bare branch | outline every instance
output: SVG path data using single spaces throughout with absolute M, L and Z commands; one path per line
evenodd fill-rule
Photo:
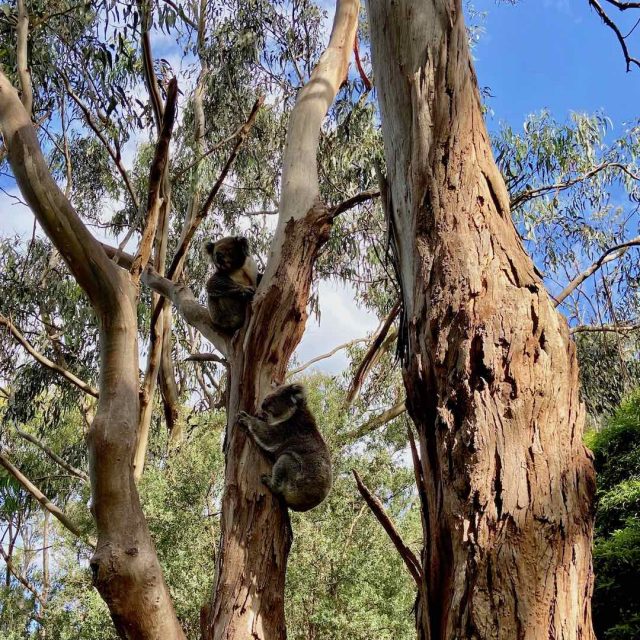
M 0 463 L 21 485 L 28 492 L 68 530 L 77 537 L 82 540 L 90 546 L 95 548 L 96 544 L 93 539 L 85 537 L 78 527 L 70 520 L 63 511 L 49 500 L 18 468 L 14 466 L 6 456 L 0 452 Z
M 631 171 L 623 164 L 615 162 L 603 162 L 584 174 L 575 178 L 566 181 L 525 190 L 520 193 L 515 195 L 511 202 L 510 206 L 512 211 L 526 202 L 530 200 L 550 192 L 560 192 L 566 190 L 575 185 L 586 181 L 593 177 L 603 170 L 612 169 L 618 169 L 630 177 L 635 180 L 640 180 L 640 177 Z
M 367 352 L 363 358 L 354 376 L 351 384 L 347 392 L 345 401 L 346 407 L 352 404 L 369 372 L 375 364 L 383 352 L 382 348 L 384 344 L 388 344 L 387 335 L 400 310 L 401 306 L 401 302 L 397 302 L 392 308 L 380 330 L 373 340 Z M 393 338 L 397 337 L 397 331 Z
M 139 0 L 138 5 L 142 19 L 142 54 L 144 75 L 155 120 L 158 133 L 161 129 L 163 120 L 163 103 L 153 64 L 153 59 L 149 32 L 152 24 L 152 16 L 153 4 L 147 0 Z
M 334 218 L 360 204 L 377 198 L 381 195 L 379 190 L 367 190 L 369 191 L 364 191 L 354 196 L 331 208 L 330 213 L 331 217 Z
M 404 413 L 406 410 L 406 406 L 404 400 L 372 418 L 355 430 L 345 434 L 342 440 L 345 442 L 350 442 L 358 439 L 370 433 L 383 426 Z
M 569 295 L 588 278 L 605 264 L 621 257 L 627 252 L 630 247 L 636 246 L 640 246 L 640 236 L 629 241 L 610 248 L 603 253 L 598 260 L 572 280 L 558 296 L 554 298 L 556 306 L 560 305 Z
M 192 238 L 200 224 L 206 217 L 212 204 L 238 153 L 254 124 L 259 110 L 264 101 L 264 96 L 260 96 L 254 104 L 251 112 L 247 120 L 237 135 L 237 141 L 220 174 L 203 205 L 196 215 L 191 219 L 189 225 L 183 231 L 180 243 L 167 272 L 167 278 L 175 280 L 181 271 L 184 260 Z
M 624 333 L 628 333 L 640 330 L 640 324 L 622 325 L 610 324 L 612 325 L 580 325 L 569 329 L 571 334 L 595 332 Z
M 627 71 L 630 71 L 632 63 L 640 68 L 640 61 L 630 55 L 626 42 L 625 37 L 615 23 L 606 13 L 598 1 L 599 0 L 588 0 L 590 5 L 594 8 L 602 20 L 615 34 L 620 44 L 626 63 Z M 625 6 L 624 9 L 635 8 L 631 6 Z M 621 6 L 618 6 L 619 9 L 623 10 Z M 617 4 L 621 5 L 624 3 L 619 3 Z M 612 1 L 610 4 L 614 4 Z
M 138 281 L 141 271 L 148 262 L 151 252 L 158 222 L 158 216 L 162 203 L 162 199 L 160 195 L 161 185 L 167 165 L 169 156 L 169 146 L 175 120 L 178 90 L 177 79 L 173 78 L 169 83 L 167 95 L 167 100 L 162 121 L 162 126 L 150 170 L 149 185 L 149 192 L 147 206 L 147 218 L 137 254 L 131 267 L 131 271 L 134 281 Z
M 46 367 L 59 374 L 84 392 L 94 397 L 98 398 L 98 391 L 61 366 L 55 363 L 39 352 L 32 346 L 8 318 L 0 314 L 0 325 L 5 326 L 19 344 L 36 360 Z
M 220 351 L 223 355 L 227 354 L 228 346 L 226 337 L 216 331 L 212 325 L 208 309 L 199 303 L 190 288 L 182 284 L 177 284 L 160 275 L 148 265 L 141 275 L 141 282 L 172 302 L 187 323 L 196 329 Z M 118 260 L 125 268 L 129 268 L 133 261 L 133 256 L 126 253 L 119 253 Z M 103 250 L 112 258 L 119 251 L 114 247 L 102 243 Z
M 16 432 L 24 439 L 30 442 L 38 447 L 58 465 L 87 484 L 89 482 L 89 478 L 86 473 L 70 464 L 58 455 L 40 440 L 36 438 L 32 435 L 23 431 L 16 427 Z
M 59 71 L 65 85 L 67 93 L 81 111 L 87 124 L 95 134 L 98 139 L 102 144 L 111 158 L 115 166 L 122 178 L 126 189 L 132 201 L 132 203 L 136 211 L 140 211 L 141 206 L 128 173 L 121 161 L 120 153 L 111 145 L 94 119 L 89 108 L 73 90 L 71 86 L 68 78 L 64 72 L 60 70 Z
M 604 0 L 615 7 L 621 11 L 624 11 L 630 9 L 635 9 L 640 8 L 640 2 L 624 2 L 617 0 Z
M 339 351 L 350 347 L 360 343 L 369 343 L 369 338 L 360 338 L 339 345 L 327 353 L 317 356 L 297 368 L 292 370 L 287 373 L 288 378 L 293 376 L 305 370 L 314 364 L 318 362 L 331 357 Z
M 33 92 L 31 78 L 28 63 L 28 47 L 29 17 L 24 0 L 17 0 L 17 9 L 18 13 L 16 30 L 17 40 L 16 54 L 17 62 L 17 69 L 22 93 L 21 100 L 27 114 L 31 117 L 33 106 Z
M 381 502 L 364 484 L 356 470 L 352 469 L 353 474 L 359 491 L 366 503 L 389 537 L 399 553 L 408 571 L 416 583 L 418 589 L 422 589 L 422 569 L 420 561 L 412 550 L 405 544 L 395 526 L 387 514 Z

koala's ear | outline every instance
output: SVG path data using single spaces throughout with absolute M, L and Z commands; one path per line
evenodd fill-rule
M 304 404 L 306 397 L 305 389 L 303 385 L 297 383 L 290 385 L 291 398 L 294 404 L 299 405 Z
M 249 245 L 248 241 L 245 237 L 241 236 L 237 236 L 236 239 L 239 244 L 239 245 L 245 254 L 246 255 L 248 255 L 249 249 Z

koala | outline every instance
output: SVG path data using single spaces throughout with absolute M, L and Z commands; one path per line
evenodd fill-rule
M 204 244 L 204 249 L 215 269 L 214 274 L 208 279 L 206 286 L 209 313 L 214 327 L 221 332 L 231 335 L 244 324 L 247 307 L 254 295 L 257 286 L 261 278 L 255 260 L 249 254 L 248 239 L 238 236 L 223 238 L 215 242 L 210 240 Z
M 261 480 L 276 495 L 282 498 L 289 508 L 295 511 L 306 511 L 320 504 L 326 497 L 332 485 L 332 469 L 330 453 L 313 416 L 307 405 L 304 387 L 298 383 L 278 387 L 262 401 L 260 413 L 255 418 L 244 412 L 239 412 L 238 423 L 247 429 L 255 442 L 274 462 L 271 476 L 263 475 Z

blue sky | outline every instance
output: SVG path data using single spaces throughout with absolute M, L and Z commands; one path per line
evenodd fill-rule
M 489 87 L 494 97 L 487 102 L 495 114 L 488 118 L 489 129 L 495 130 L 500 121 L 520 127 L 527 114 L 547 108 L 559 119 L 564 119 L 572 111 L 592 112 L 601 108 L 612 119 L 616 130 L 620 130 L 623 122 L 630 122 L 640 116 L 640 69 L 634 68 L 627 74 L 623 55 L 614 33 L 604 25 L 585 0 L 522 0 L 514 6 L 492 0 L 473 0 L 476 10 L 488 12 L 484 24 L 485 31 L 474 51 L 479 84 Z M 631 49 L 640 57 L 640 26 L 628 40 Z M 618 22 L 630 31 L 633 24 L 631 15 Z M 612 10 L 608 13 L 618 21 L 621 17 Z

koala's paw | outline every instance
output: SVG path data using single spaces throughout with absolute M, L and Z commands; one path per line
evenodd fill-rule
M 272 479 L 270 475 L 264 474 L 265 475 L 261 475 L 261 482 L 271 489 L 271 481 Z
M 237 424 L 244 428 L 248 428 L 250 424 L 251 420 L 251 416 L 247 413 L 243 411 L 239 411 L 237 417 Z

